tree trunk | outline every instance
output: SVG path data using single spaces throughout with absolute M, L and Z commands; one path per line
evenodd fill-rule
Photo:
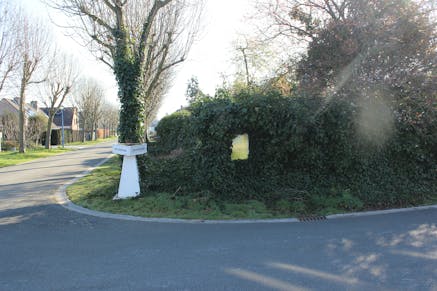
M 80 136 L 80 139 L 83 144 L 85 141 L 85 133 L 86 123 L 85 121 L 83 112 L 80 113 L 80 117 L 79 128 L 81 125 L 82 129 Z M 82 109 L 83 111 L 83 108 Z
M 46 138 L 45 143 L 45 147 L 46 149 L 50 149 L 51 147 L 51 139 L 52 123 L 53 117 L 51 117 L 49 116 L 47 127 Z M 50 113 L 49 114 L 50 116 Z
M 144 105 L 142 101 L 142 95 L 138 92 L 140 89 L 133 90 L 129 89 L 130 90 L 123 90 L 122 95 L 120 98 L 122 105 L 120 113 L 120 142 L 125 143 L 142 143 L 144 140 L 144 126 L 142 122 L 144 113 Z M 142 88 L 141 84 L 133 85 L 138 88 Z M 130 86 L 123 85 L 125 88 Z
M 25 104 L 25 100 L 26 78 L 26 68 L 27 64 L 26 59 L 23 65 L 23 75 L 21 79 L 20 90 L 19 111 L 19 152 L 24 154 L 25 150 L 25 141 L 26 143 L 25 136 L 25 107 L 24 109 Z
M 246 49 L 242 49 L 242 51 L 244 62 L 246 75 L 246 79 L 247 87 L 249 88 L 251 83 L 250 80 L 249 69 L 247 57 L 245 50 Z
M 132 54 L 127 47 L 126 32 L 120 29 L 120 40 L 117 46 L 116 55 L 114 59 L 114 71 L 119 87 L 119 91 L 118 93 L 121 105 L 120 113 L 119 128 L 120 133 L 119 140 L 120 143 L 142 143 L 144 139 L 144 129 L 143 125 L 144 115 L 144 103 L 142 93 L 144 90 L 144 82 L 141 77 L 142 76 L 139 61 L 130 54 Z

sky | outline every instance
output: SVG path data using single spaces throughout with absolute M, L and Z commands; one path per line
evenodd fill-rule
M 158 113 L 158 119 L 175 111 L 186 104 L 185 93 L 189 79 L 193 76 L 197 77 L 202 91 L 209 94 L 213 94 L 216 88 L 223 83 L 223 75 L 231 75 L 235 69 L 231 62 L 233 52 L 232 43 L 238 37 L 238 33 L 247 29 L 245 17 L 251 8 L 251 0 L 206 0 L 206 4 L 199 36 L 193 45 L 186 61 L 177 67 L 174 81 Z M 117 87 L 112 73 L 108 67 L 95 59 L 87 49 L 82 47 L 69 37 L 64 35 L 61 28 L 52 26 L 61 49 L 76 56 L 80 61 L 81 72 L 86 76 L 95 77 L 105 89 L 107 98 L 111 103 L 117 103 Z M 26 10 L 37 16 L 48 20 L 48 10 L 40 0 L 20 0 Z M 51 17 L 55 17 L 57 22 L 62 20 L 62 15 L 54 15 L 50 12 Z

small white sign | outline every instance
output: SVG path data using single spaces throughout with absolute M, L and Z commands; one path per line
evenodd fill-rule
M 147 153 L 147 144 L 137 144 L 133 145 L 123 144 L 114 144 L 112 148 L 113 153 L 122 155 L 126 156 L 130 156 L 141 155 Z
M 142 155 L 147 153 L 147 144 L 136 144 L 132 145 L 128 144 L 114 144 L 112 148 L 113 153 L 118 154 L 124 156 L 120 181 L 118 193 L 114 198 L 114 200 L 120 199 L 131 198 L 138 196 L 140 194 L 139 175 L 138 167 L 136 157 L 138 155 Z

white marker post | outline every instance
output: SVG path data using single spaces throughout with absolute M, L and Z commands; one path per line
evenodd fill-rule
M 140 193 L 139 174 L 136 156 L 141 155 L 147 153 L 147 144 L 137 144 L 133 145 L 125 144 L 116 144 L 111 148 L 114 154 L 124 155 L 118 194 L 113 198 L 114 200 L 130 198 L 137 197 Z

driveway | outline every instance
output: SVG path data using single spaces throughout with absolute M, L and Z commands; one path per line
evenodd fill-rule
M 296 223 L 225 224 L 179 223 L 159 223 L 108 219 L 85 215 L 70 211 L 56 204 L 52 196 L 59 187 L 87 169 L 103 160 L 111 152 L 109 143 L 24 164 L 0 169 L 0 290 L 437 290 L 437 210 L 425 210 L 391 214 Z

